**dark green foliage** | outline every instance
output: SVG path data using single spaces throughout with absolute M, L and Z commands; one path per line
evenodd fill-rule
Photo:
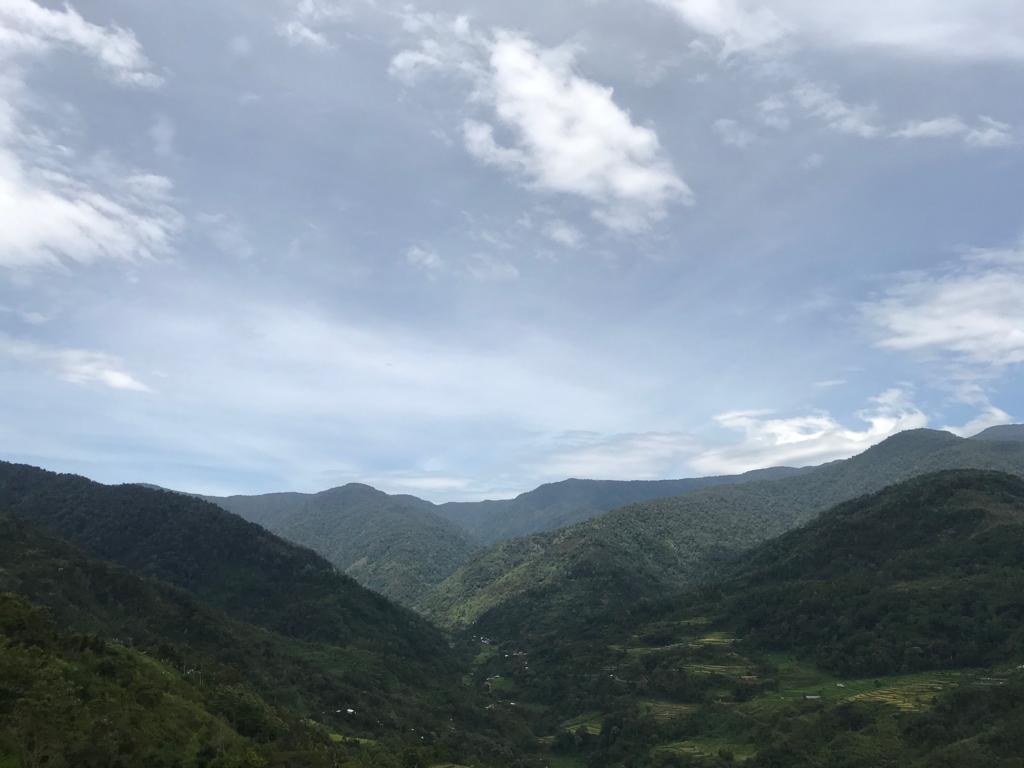
M 517 753 L 526 733 L 518 718 L 500 722 L 482 713 L 483 706 L 458 681 L 457 661 L 445 643 L 432 658 L 423 659 L 384 647 L 376 650 L 302 641 L 229 618 L 186 591 L 155 579 L 142 577 L 122 567 L 88 558 L 69 544 L 57 540 L 18 519 L 0 513 L 0 590 L 13 590 L 48 608 L 62 627 L 127 646 L 168 669 L 202 692 L 204 710 L 226 722 L 237 736 L 257 744 L 273 744 L 274 765 L 320 766 L 307 752 L 307 741 L 323 745 L 329 730 L 374 741 L 378 746 L 342 740 L 329 754 L 351 752 L 369 765 L 391 766 L 390 756 L 411 743 L 429 750 L 433 763 L 460 762 L 469 758 L 485 759 L 494 766 L 519 764 Z M 0 628 L 30 638 L 38 625 L 7 618 Z M 308 726 L 296 726 L 308 719 L 324 725 L 308 736 Z
M 236 618 L 295 638 L 352 646 L 430 660 L 444 657 L 444 640 L 435 630 L 410 612 L 398 608 L 339 573 L 317 554 L 287 543 L 264 530 L 206 502 L 185 495 L 133 485 L 105 486 L 77 476 L 56 474 L 25 466 L 0 463 L 0 508 L 72 542 L 93 555 L 181 587 Z
M 452 502 L 437 507 L 439 513 L 469 531 L 480 541 L 491 544 L 504 540 L 574 525 L 620 507 L 660 498 L 679 496 L 711 487 L 779 478 L 799 474 L 805 470 L 782 467 L 747 472 L 741 475 L 650 481 L 623 481 L 571 479 L 543 485 L 534 490 L 521 494 L 514 499 L 476 502 Z
M 259 496 L 207 497 L 210 501 L 246 519 L 260 524 L 283 538 L 315 551 L 365 586 L 403 605 L 414 607 L 428 591 L 470 558 L 478 547 L 472 536 L 436 513 L 434 504 L 409 496 L 392 496 L 360 484 L 350 484 L 317 494 L 282 493 Z
M 989 666 L 1024 646 L 1024 481 L 1003 474 L 959 471 L 926 476 L 840 506 L 808 525 L 760 548 L 734 569 L 735 575 L 721 587 L 728 596 L 727 613 L 736 629 L 750 641 L 771 648 L 797 649 L 812 655 L 822 667 L 849 675 L 862 676 L 929 669 Z
M 458 570 L 435 590 L 424 603 L 428 615 L 446 626 L 470 626 L 546 646 L 593 632 L 596 621 L 617 622 L 670 593 L 712 578 L 723 564 L 741 552 L 808 521 L 835 504 L 938 469 L 951 468 L 995 469 L 1024 476 L 1024 443 L 963 440 L 943 431 L 917 430 L 898 435 L 856 457 L 779 479 L 723 486 L 627 507 L 568 529 L 499 544 Z
M 304 766 L 328 766 L 342 755 L 329 739 L 295 720 L 282 717 L 252 692 L 198 686 L 168 666 L 131 649 L 89 635 L 59 634 L 41 612 L 10 593 L 0 593 L 0 764 L 54 768 L 257 768 L 291 763 L 287 755 L 302 756 Z M 246 711 L 226 705 L 229 694 L 246 700 Z

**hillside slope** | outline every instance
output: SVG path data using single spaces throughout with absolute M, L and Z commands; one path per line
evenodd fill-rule
M 200 768 L 216 757 L 221 765 L 256 768 L 267 760 L 280 758 L 268 744 L 288 728 L 262 701 L 249 696 L 250 718 L 235 725 L 229 724 L 227 708 L 217 706 L 218 695 L 192 684 L 172 669 L 132 649 L 91 636 L 59 633 L 43 612 L 9 593 L 0 593 L 0 764 L 16 766 L 74 766 L 78 768 L 137 765 Z M 325 764 L 307 752 L 308 765 Z M 332 749 L 325 736 L 320 743 L 325 753 Z M 259 739 L 243 737 L 238 728 Z
M 438 514 L 433 504 L 411 496 L 392 496 L 362 484 L 350 484 L 316 494 L 283 493 L 257 496 L 205 497 L 211 502 L 246 519 L 259 524 L 283 538 L 315 551 L 363 585 L 403 605 L 413 606 L 433 587 L 470 559 L 479 547 L 472 536 Z
M 989 666 L 1024 652 L 1024 500 L 1024 480 L 1001 473 L 957 470 L 923 476 L 835 507 L 807 525 L 758 548 L 731 568 L 715 600 L 730 627 L 752 644 L 771 649 L 796 650 L 813 657 L 820 667 L 844 674 L 862 676 L 933 669 Z
M 0 463 L 0 508 L 73 543 L 95 557 L 113 562 L 180 587 L 236 619 L 299 639 L 346 645 L 422 659 L 444 658 L 445 641 L 428 623 L 358 585 L 311 551 L 297 547 L 209 503 L 180 494 L 132 485 L 105 486 L 75 475 L 60 475 L 28 466 Z
M 621 481 L 572 479 L 546 484 L 512 499 L 475 502 L 451 502 L 437 506 L 438 513 L 466 529 L 482 542 L 490 544 L 500 541 L 570 526 L 593 518 L 619 507 L 659 498 L 679 496 L 706 488 L 784 477 L 799 474 L 806 470 L 784 467 L 751 471 L 742 475 L 647 481 Z
M 471 757 L 497 766 L 507 764 L 495 756 L 512 754 L 505 737 L 522 727 L 513 719 L 486 716 L 460 680 L 461 662 L 432 626 L 335 573 L 327 587 L 340 593 L 333 603 L 315 594 L 313 606 L 301 607 L 305 597 L 300 590 L 291 595 L 297 612 L 338 611 L 350 620 L 344 636 L 320 638 L 335 622 L 310 627 L 316 632 L 288 635 L 236 619 L 200 599 L 199 594 L 90 555 L 20 517 L 0 512 L 0 592 L 14 593 L 49 612 L 62 629 L 134 649 L 165 668 L 164 677 L 183 677 L 200 709 L 230 722 L 231 728 L 214 729 L 227 741 L 233 728 L 246 741 L 253 728 L 270 728 L 257 752 L 267 758 L 250 765 L 334 766 L 351 745 L 343 737 L 352 737 L 364 764 L 398 766 L 398 752 L 430 742 L 433 759 L 460 762 Z M 146 520 L 146 504 L 134 513 L 116 504 L 106 509 L 103 487 L 73 478 L 84 492 L 80 498 L 89 515 L 77 519 L 76 538 L 92 541 L 91 524 L 124 515 L 128 524 L 120 539 L 138 536 L 140 560 L 161 571 L 161 520 Z M 187 513 L 180 514 L 184 538 L 201 533 L 207 540 L 193 556 L 198 559 L 231 552 L 216 538 L 223 534 L 220 519 L 232 516 L 203 503 L 195 513 L 214 516 L 203 526 L 196 526 Z M 21 512 L 64 497 L 47 487 L 52 482 L 64 491 L 66 477 L 9 465 L 7 478 L 30 476 L 35 492 L 18 506 Z M 201 590 L 221 603 L 244 598 L 245 585 L 261 584 L 266 575 L 246 573 L 266 560 L 231 557 L 230 577 L 237 583 L 222 593 L 207 585 Z M 259 555 L 261 538 L 273 536 L 234 517 L 229 533 L 255 529 L 260 537 L 237 542 Z M 157 492 L 173 526 L 181 496 Z M 165 762 L 94 763 L 84 760 L 73 765 L 161 765 Z M 200 750 L 204 714 L 200 710 L 193 720 Z M 131 739 L 130 731 L 117 722 L 112 740 Z M 0 712 L 11 689 L 0 675 Z M 371 606 L 383 605 L 381 612 L 356 614 L 367 599 Z M 319 560 L 315 555 L 300 550 L 302 568 Z M 78 742 L 55 741 L 66 756 Z M 223 572 L 215 567 L 196 569 L 200 576 Z M 180 755 L 183 765 L 191 765 L 188 750 Z M 295 582 L 301 585 L 308 574 L 294 573 Z M 103 525 L 98 536 L 109 536 L 110 526 Z M 271 574 L 285 574 L 279 563 Z M 223 764 L 249 767 L 246 761 Z M 252 613 L 244 604 L 237 614 Z M 0 758 L 5 746 L 0 733 Z
M 965 440 L 944 432 L 917 430 L 899 434 L 851 459 L 835 462 L 791 477 L 702 490 L 683 496 L 626 507 L 568 529 L 499 544 L 471 561 L 441 584 L 423 603 L 428 616 L 452 628 L 474 624 L 481 630 L 512 637 L 529 635 L 536 641 L 566 634 L 570 626 L 583 633 L 587 623 L 643 609 L 646 600 L 654 600 L 672 591 L 708 578 L 720 563 L 744 550 L 806 522 L 833 505 L 919 475 L 943 469 L 976 468 L 1024 475 L 1024 443 Z
M 646 768 L 681 765 L 720 767 L 741 761 L 752 768 L 782 768 L 903 766 L 961 768 L 984 765 L 1019 767 L 1024 739 L 1024 600 L 1024 481 L 1019 477 L 987 471 L 956 470 L 926 474 L 826 510 L 813 522 L 755 548 L 721 568 L 721 580 L 668 597 L 641 616 L 614 615 L 590 634 L 524 648 L 516 639 L 490 637 L 475 642 L 498 643 L 477 674 L 479 679 L 501 680 L 502 690 L 536 713 L 536 728 L 548 727 L 563 753 L 592 765 L 629 765 Z

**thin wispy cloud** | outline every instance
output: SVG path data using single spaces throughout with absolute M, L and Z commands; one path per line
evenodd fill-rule
M 969 364 L 1002 367 L 1024 362 L 1024 250 L 1016 248 L 973 251 L 957 263 L 947 264 L 933 271 L 898 276 L 882 296 L 864 307 L 865 316 L 878 329 L 878 346 L 886 350 L 946 357 Z
M 80 385 L 98 385 L 112 389 L 136 392 L 150 392 L 150 388 L 126 369 L 124 363 L 115 356 L 91 350 L 57 347 L 0 335 L 0 358 L 51 371 L 55 376 L 69 383 Z
M 154 74 L 133 33 L 117 27 L 102 27 L 86 22 L 70 7 L 54 12 L 27 0 L 0 1 L 0 33 L 14 44 L 0 48 L 0 60 L 10 68 L 0 79 L 0 222 L 0 267 L 29 267 L 58 264 L 63 260 L 88 264 L 103 259 L 131 261 L 166 253 L 181 222 L 172 204 L 171 180 L 155 174 L 123 169 L 111 162 L 84 163 L 73 150 L 33 123 L 21 105 L 29 99 L 24 72 L 61 45 L 98 61 L 118 84 L 153 87 L 160 84 L 161 78 Z M 168 149 L 173 138 L 164 127 L 153 134 L 159 149 Z
M 970 60 L 1024 60 L 1024 22 L 1015 4 L 1006 0 L 946 0 L 941 3 L 896 0 L 883 4 L 872 3 L 850 4 L 819 2 L 812 0 L 651 0 L 672 11 L 695 32 L 717 41 L 726 55 L 737 53 L 786 53 L 803 48 L 834 50 L 873 51 L 930 58 L 941 57 Z
M 855 455 L 901 431 L 927 426 L 928 418 L 911 400 L 907 393 L 899 389 L 891 389 L 872 399 L 867 407 L 858 412 L 857 418 L 867 425 L 859 429 L 846 426 L 830 414 L 823 411 L 792 417 L 778 417 L 767 411 L 740 411 L 721 414 L 715 419 L 722 428 L 742 433 L 743 439 L 737 443 L 705 451 L 691 461 L 691 466 L 702 474 L 732 474 L 770 466 L 801 466 L 818 464 Z

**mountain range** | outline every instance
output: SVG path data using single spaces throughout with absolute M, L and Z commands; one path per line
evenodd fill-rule
M 577 624 L 581 631 L 600 616 L 637 610 L 646 601 L 713 576 L 719 565 L 752 546 L 801 525 L 829 507 L 898 482 L 942 469 L 986 469 L 1024 475 L 1024 442 L 964 439 L 943 431 L 915 430 L 898 434 L 855 457 L 776 479 L 713 487 L 685 495 L 627 506 L 592 520 L 559 531 L 503 542 L 480 554 L 439 585 L 422 604 L 425 614 L 444 627 L 470 626 L 504 636 L 530 637 L 549 643 L 552 631 L 564 638 L 568 625 Z
M 744 764 L 752 768 L 831 766 L 1021 766 L 1024 737 L 1024 427 L 996 428 L 969 440 L 927 429 L 902 433 L 849 460 L 730 478 L 645 484 L 568 481 L 522 495 L 539 509 L 527 526 L 565 514 L 586 518 L 571 526 L 487 544 L 443 515 L 444 506 L 355 484 L 327 492 L 208 500 L 142 485 L 108 486 L 27 466 L 0 463 L 0 766 L 212 768 L 412 768 L 655 768 Z M 670 489 L 678 495 L 649 498 L 593 516 L 603 505 Z M 340 562 L 378 585 L 376 593 L 341 572 Z M 317 544 L 320 554 L 275 535 L 274 528 Z M 377 593 L 394 588 L 420 615 Z M 261 526 L 223 509 L 233 504 Z

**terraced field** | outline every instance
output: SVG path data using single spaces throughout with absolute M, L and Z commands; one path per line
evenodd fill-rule
M 586 732 L 592 735 L 600 735 L 604 720 L 604 714 L 593 713 L 587 713 L 567 721 L 561 724 L 560 728 L 565 731 L 574 732 L 583 727 Z
M 851 697 L 855 701 L 872 701 L 891 705 L 903 711 L 919 711 L 928 707 L 937 694 L 960 681 L 962 676 L 958 673 L 948 673 L 940 675 L 930 675 L 921 679 L 907 680 L 872 691 L 862 692 Z
M 666 701 L 650 700 L 640 701 L 640 706 L 641 712 L 657 721 L 662 723 L 683 718 L 693 713 L 696 709 L 696 705 L 682 704 Z
M 753 756 L 756 751 L 751 745 L 733 742 L 721 739 L 703 738 L 694 738 L 657 747 L 652 751 L 657 755 L 675 755 L 693 758 L 716 758 L 721 756 L 730 755 L 733 759 L 741 761 Z

